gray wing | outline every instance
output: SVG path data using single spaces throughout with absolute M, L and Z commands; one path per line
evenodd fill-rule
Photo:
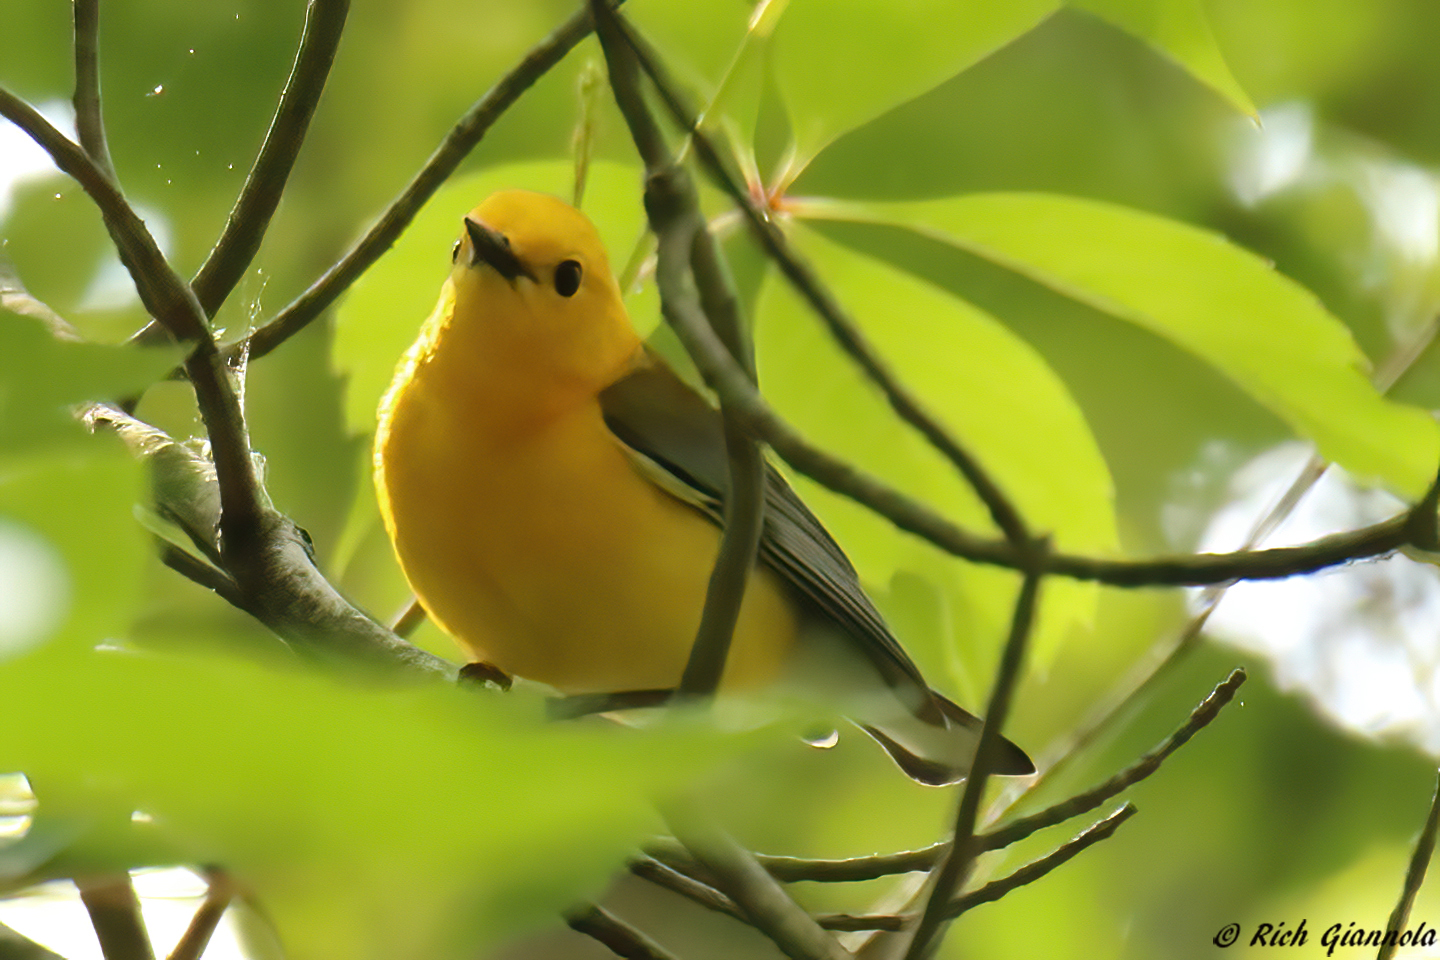
M 648 361 L 599 395 L 606 423 L 620 441 L 664 473 L 655 480 L 718 524 L 722 524 L 722 505 L 730 487 L 721 414 L 679 378 L 661 359 L 647 356 Z M 834 623 L 854 639 L 881 676 L 894 687 L 930 692 L 917 667 L 905 653 L 862 588 L 857 573 L 838 545 L 775 468 L 767 464 L 765 521 L 758 556 L 807 600 L 813 614 Z M 916 709 L 932 716 L 939 708 L 922 695 Z M 930 722 L 944 722 L 937 715 Z

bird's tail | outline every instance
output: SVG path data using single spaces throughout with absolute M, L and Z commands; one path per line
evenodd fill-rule
M 945 785 L 961 780 L 968 774 L 978 740 L 982 721 L 940 694 L 930 691 L 934 709 L 922 711 L 930 716 L 922 717 L 913 712 L 896 710 L 879 722 L 872 716 L 858 725 L 881 745 L 903 772 L 918 782 L 935 786 Z M 1000 752 L 993 773 L 1002 775 L 1021 776 L 1035 773 L 1034 764 L 1024 751 L 1008 740 L 1002 738 Z

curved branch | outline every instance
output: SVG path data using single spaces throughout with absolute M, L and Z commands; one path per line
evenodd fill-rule
M 1400 897 L 1387 922 L 1386 931 L 1402 931 L 1408 922 L 1411 910 L 1425 877 L 1433 852 L 1440 823 L 1440 778 L 1437 778 L 1436 786 L 1429 812 L 1415 843 Z M 1377 954 L 1377 960 L 1389 960 L 1394 956 L 1396 944 L 1388 937 Z
M 213 316 L 250 264 L 258 250 L 291 173 L 335 57 L 349 8 L 349 0 L 311 0 L 295 62 L 258 156 L 237 199 L 221 235 L 190 284 L 207 316 Z
M 674 955 L 645 934 L 596 904 L 587 903 L 566 912 L 564 918 L 570 928 L 591 938 L 603 945 L 616 955 L 627 960 L 679 960 Z
M 997 900 L 1017 888 L 1039 879 L 1092 845 L 1110 837 L 1121 825 L 1139 810 L 1132 804 L 1126 803 L 1111 815 L 1092 825 L 1051 853 L 1018 869 L 1011 874 L 952 900 L 946 908 L 947 917 L 952 919 L 980 904 Z
M 73 4 L 75 83 L 73 103 L 75 109 L 77 138 L 80 145 L 100 169 L 113 179 L 114 171 L 103 122 L 98 64 L 98 43 L 99 31 L 98 0 L 76 0 Z

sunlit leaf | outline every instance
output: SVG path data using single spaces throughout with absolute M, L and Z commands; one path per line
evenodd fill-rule
M 1092 13 L 1145 41 L 1177 63 L 1199 81 L 1210 87 L 1241 113 L 1258 118 L 1257 108 L 1231 72 L 1212 30 L 1202 0 L 1066 0 L 1069 5 Z
M 902 4 L 878 4 L 861 0 L 791 0 L 775 28 L 773 47 L 775 74 L 795 131 L 797 172 L 835 137 L 916 96 L 957 73 L 1034 27 L 1059 5 L 1055 0 L 923 0 Z
M 1210 363 L 1332 459 L 1366 482 L 1383 481 L 1408 497 L 1420 494 L 1433 476 L 1440 443 L 1435 421 L 1421 410 L 1384 399 L 1364 376 L 1369 364 L 1344 325 L 1325 310 L 1315 296 L 1254 255 L 1211 232 L 1135 210 L 1078 198 L 1039 194 L 983 194 L 914 203 L 806 207 L 809 214 L 903 225 L 1012 269 L 1081 302 L 1152 331 Z
M 896 373 L 985 465 L 1037 530 L 1052 531 L 1061 548 L 1089 552 L 1111 550 L 1116 541 L 1109 473 L 1077 405 L 1043 359 L 995 319 L 976 308 L 890 266 L 848 251 L 801 227 L 795 238 Z M 787 285 L 772 276 L 763 293 L 755 330 L 762 388 L 779 410 L 816 444 L 852 460 L 964 525 L 989 529 L 988 515 L 953 467 L 898 418 Z M 804 492 L 850 552 L 866 582 L 883 591 L 905 570 L 944 585 L 956 634 L 964 645 L 998 646 L 1013 598 L 1014 575 L 941 560 L 937 552 L 862 508 L 803 483 Z M 1088 617 L 1095 598 L 1090 588 L 1058 583 L 1048 594 L 1041 649 L 1044 659 L 1072 621 Z

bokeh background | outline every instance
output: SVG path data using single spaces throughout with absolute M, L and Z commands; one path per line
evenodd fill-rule
M 683 731 L 655 746 L 535 726 L 533 696 L 460 708 L 438 696 L 348 690 L 293 670 L 258 624 L 159 564 L 135 512 L 145 481 L 121 450 L 58 422 L 37 438 L 12 432 L 0 454 L 0 648 L 7 683 L 0 769 L 29 774 L 37 808 L 12 776 L 0 919 L 72 956 L 98 956 L 63 888 L 31 883 L 109 865 L 239 864 L 292 956 L 384 956 L 402 942 L 438 955 L 604 956 L 553 920 L 554 907 L 602 888 L 628 844 L 658 828 L 644 796 L 701 777 L 741 838 L 763 852 L 836 857 L 929 844 L 943 835 L 954 794 L 910 785 L 860 736 L 822 754 L 759 735 L 719 744 Z M 625 8 L 699 100 L 722 93 L 722 127 L 762 180 L 792 200 L 933 201 L 970 193 L 1040 191 L 1118 204 L 1221 233 L 1310 290 L 1376 365 L 1409 356 L 1390 396 L 1422 410 L 1440 406 L 1440 364 L 1423 348 L 1440 300 L 1440 64 L 1432 54 L 1440 9 L 1424 0 L 1310 0 L 948 4 L 882 12 L 875 3 L 773 5 L 774 41 L 745 45 L 752 7 L 736 0 L 681 5 L 635 0 Z M 1432 566 L 1400 557 L 1285 584 L 1238 588 L 1220 604 L 1209 633 L 1019 810 L 1034 809 L 1102 779 L 1159 741 L 1237 664 L 1251 671 L 1239 701 L 1131 796 L 1141 815 L 1048 879 L 965 916 L 940 956 L 1203 957 L 1225 923 L 1256 924 L 1384 926 L 1433 791 L 1440 728 L 1435 677 L 1440 583 Z M 817 221 L 791 229 L 900 369 L 970 439 L 1066 550 L 1128 557 L 1236 546 L 1311 452 L 1266 403 L 1172 340 L 899 224 Z M 645 274 L 639 168 L 587 40 L 502 118 L 402 241 L 335 311 L 244 371 L 246 409 L 275 503 L 311 533 L 323 570 L 360 605 L 386 619 L 407 601 L 372 503 L 367 432 L 390 369 L 435 299 L 459 215 L 499 185 L 573 193 L 576 149 L 593 157 L 584 202 L 634 286 L 636 324 L 659 323 Z M 256 263 L 215 320 L 231 339 L 272 316 L 338 258 L 416 171 L 458 116 L 573 8 L 570 3 L 357 2 L 309 139 Z M 256 151 L 290 64 L 305 12 L 300 2 L 132 0 L 103 6 L 102 73 L 111 152 L 125 189 L 184 276 L 201 264 Z M 1120 590 L 1054 582 L 1007 735 L 1047 759 L 1170 647 L 1200 599 L 1175 590 Z M 801 481 L 932 682 L 975 710 L 983 705 L 1016 585 L 1012 575 L 958 563 Z M 806 433 L 980 526 L 980 508 L 886 413 L 741 237 L 731 238 L 736 276 L 755 313 L 763 389 Z M 0 248 L 30 290 L 99 344 L 119 344 L 146 320 L 90 201 L 10 127 L 0 125 Z M 0 42 L 0 81 L 66 128 L 71 77 L 69 7 L 40 0 L 9 0 Z M 1401 481 L 1365 489 L 1330 475 L 1271 542 L 1296 541 L 1384 518 L 1415 491 Z M 721 920 L 641 898 L 624 887 L 615 901 L 687 957 L 734 956 L 755 946 Z M 21 337 L 0 358 L 0 408 L 9 417 L 69 360 Z M 183 439 L 201 432 L 184 386 L 160 382 L 146 391 L 137 414 Z M 269 924 L 240 909 L 209 955 L 274 955 Z M 894 884 L 800 889 L 815 909 L 868 912 Z M 1071 835 L 1059 827 L 983 864 L 986 876 L 1006 872 Z M 195 893 L 170 876 L 147 904 L 153 918 Z M 1425 890 L 1411 921 L 1440 925 L 1440 897 Z M 451 658 L 449 641 L 427 624 L 416 641 Z M 153 365 L 117 376 L 112 389 L 154 377 Z

